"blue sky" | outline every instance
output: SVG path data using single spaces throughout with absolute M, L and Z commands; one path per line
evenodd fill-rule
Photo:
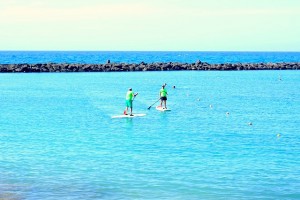
M 185 0 L 76 0 L 0 0 L 0 50 L 117 50 L 161 50 L 174 51 L 178 50 L 185 51 L 300 51 L 300 0 L 294 0 Z

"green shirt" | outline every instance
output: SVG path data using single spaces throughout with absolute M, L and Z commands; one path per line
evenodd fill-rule
M 160 92 L 160 96 L 162 97 L 166 97 L 167 95 L 167 90 L 165 89 L 161 89 Z
M 133 100 L 134 95 L 133 91 L 128 91 L 126 95 L 126 100 Z

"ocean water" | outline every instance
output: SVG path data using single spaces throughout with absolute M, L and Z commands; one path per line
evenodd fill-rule
M 97 63 L 105 63 L 109 60 L 115 63 L 137 63 L 144 62 L 148 63 L 159 62 L 171 62 L 194 63 L 198 60 L 210 63 L 256 63 L 279 62 L 300 62 L 300 52 L 204 52 L 190 51 L 192 52 L 184 51 L 126 51 L 69 51 L 0 51 L 0 64 L 30 63 L 34 64 L 35 63 L 88 63 L 92 64 Z
M 222 72 L 196 71 L 144 72 L 84 73 L 0 74 L 0 199 L 29 200 L 83 199 L 87 200 L 148 199 L 192 200 L 205 199 L 211 200 L 286 199 L 295 200 L 300 198 L 300 71 L 244 71 Z M 126 119 L 111 119 L 112 116 L 122 114 L 125 102 L 124 97 L 129 86 L 139 93 L 134 102 L 134 113 L 146 113 L 145 117 Z M 159 112 L 154 107 L 146 109 L 158 99 L 158 92 L 162 84 L 167 82 L 169 112 Z

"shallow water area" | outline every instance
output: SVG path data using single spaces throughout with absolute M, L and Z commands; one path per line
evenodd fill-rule
M 258 71 L 208 72 L 185 71 L 175 72 L 54 73 L 28 74 L 0 74 L 0 198 L 33 200 L 42 199 L 48 200 L 57 199 L 300 199 L 300 141 L 299 137 L 300 127 L 300 72 L 296 71 Z M 121 115 L 125 107 L 125 94 L 129 87 L 140 94 L 134 100 L 134 113 L 143 113 L 147 116 L 127 119 L 111 119 L 115 115 Z M 159 89 L 163 83 L 167 83 L 169 112 L 161 112 L 154 109 L 158 104 L 146 109 L 158 99 Z

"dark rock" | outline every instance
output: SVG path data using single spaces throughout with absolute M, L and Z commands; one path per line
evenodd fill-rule
M 195 64 L 197 65 L 201 65 L 203 63 L 199 60 L 197 60 Z
M 95 64 L 79 64 L 57 63 L 45 63 L 29 64 L 25 63 L 21 64 L 0 64 L 0 72 L 4 73 L 23 72 L 29 73 L 33 72 L 37 73 L 38 72 L 99 72 L 122 71 L 158 71 L 181 70 L 217 70 L 221 71 L 226 70 L 226 71 L 239 70 L 296 70 L 300 67 L 300 63 L 239 63 L 231 63 L 211 64 L 204 62 L 198 61 L 195 63 L 182 63 L 174 62 L 162 63 L 148 63 L 142 62 L 138 64 L 134 63 L 117 63 Z

